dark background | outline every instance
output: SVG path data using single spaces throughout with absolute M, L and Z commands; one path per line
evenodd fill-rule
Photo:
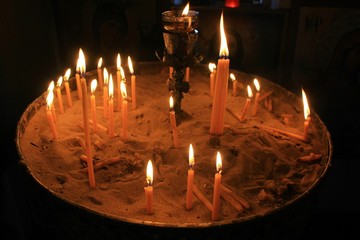
M 159 23 L 161 12 L 174 6 L 172 1 L 121 0 L 116 1 L 24 0 L 6 1 L 0 0 L 0 68 L 1 126 L 0 191 L 0 225 L 5 229 L 0 232 L 1 239 L 32 239 L 42 235 L 51 236 L 51 229 L 43 227 L 44 221 L 37 212 L 41 207 L 36 208 L 28 203 L 37 198 L 33 195 L 42 191 L 28 188 L 36 187 L 24 173 L 24 168 L 20 165 L 15 142 L 17 122 L 28 105 L 46 90 L 50 80 L 56 80 L 69 67 L 74 69 L 79 47 L 83 49 L 88 58 L 87 69 L 94 69 L 100 56 L 104 58 L 105 65 L 115 64 L 116 54 L 129 55 L 136 61 L 157 61 L 154 51 L 162 48 L 161 30 Z M 239 57 L 232 61 L 232 68 L 263 76 L 282 85 L 297 94 L 300 86 L 305 86 L 313 108 L 324 122 L 332 137 L 334 153 L 331 165 L 319 189 L 316 204 L 299 238 L 311 237 L 353 239 L 357 225 L 353 218 L 357 219 L 360 212 L 358 192 L 359 187 L 360 153 L 359 127 L 360 65 L 360 26 L 339 40 L 337 46 L 338 52 L 333 53 L 333 63 L 328 69 L 314 70 L 308 75 L 297 66 L 296 49 L 298 45 L 301 6 L 343 8 L 359 11 L 359 1 L 327 0 L 307 1 L 293 0 L 291 7 L 283 9 L 270 9 L 269 1 L 264 1 L 264 5 L 256 6 L 244 0 L 239 9 L 224 9 L 229 22 L 233 21 L 235 45 Z M 203 13 L 203 18 L 216 21 L 223 7 L 223 1 L 199 1 L 191 1 L 191 5 Z M 207 32 L 206 26 L 201 26 L 205 33 L 199 36 L 205 47 L 217 45 Z M 207 53 L 204 62 L 215 61 L 217 52 L 205 49 Z M 309 18 L 307 24 L 311 27 L 324 23 L 316 18 Z M 255 42 L 258 47 L 253 52 L 249 50 Z

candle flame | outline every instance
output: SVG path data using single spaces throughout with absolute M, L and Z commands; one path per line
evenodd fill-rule
M 50 110 L 53 102 L 54 96 L 53 91 L 49 91 L 46 99 L 47 105 L 47 106 Z
M 91 92 L 93 95 L 97 87 L 97 80 L 95 79 L 94 78 L 91 82 Z
M 218 150 L 216 160 L 216 169 L 218 173 L 221 173 L 222 169 L 222 160 L 220 152 Z
M 121 66 L 121 58 L 119 52 L 117 55 L 117 70 L 120 70 Z
M 135 73 L 134 72 L 133 65 L 131 59 L 130 55 L 129 57 L 128 55 L 128 66 L 131 74 Z
M 224 26 L 223 13 L 221 14 L 220 25 L 221 42 L 219 57 L 227 57 L 229 56 L 229 52 L 228 48 L 227 43 L 225 32 Z
M 151 160 L 149 160 L 147 165 L 146 176 L 146 180 L 149 186 L 150 185 L 151 185 L 153 181 L 153 166 Z
M 123 69 L 120 65 L 120 70 L 121 80 L 125 82 L 126 82 L 125 74 Z
M 102 67 L 102 64 L 103 60 L 101 56 L 98 61 L 98 63 L 97 67 L 100 68 Z
M 109 78 L 108 74 L 109 75 L 107 70 L 105 67 L 103 72 L 104 80 L 104 85 L 107 86 L 108 84 L 108 76 Z
M 303 89 L 302 90 L 302 95 L 304 110 L 304 118 L 307 119 L 310 115 L 310 110 L 307 98 L 305 93 Z
M 232 73 L 230 73 L 230 79 L 233 81 L 237 80 L 236 79 L 235 75 Z
M 48 92 L 52 92 L 55 86 L 55 84 L 53 80 L 52 80 L 49 85 L 48 90 L 47 88 Z
M 86 70 L 86 68 L 85 57 L 82 49 L 80 47 L 79 52 L 79 57 L 78 62 L 79 66 L 79 70 L 82 75 L 85 74 Z
M 171 95 L 169 100 L 170 110 L 172 110 L 174 105 L 173 97 Z
M 63 77 L 61 75 L 58 79 L 57 84 L 56 83 L 57 87 L 61 88 L 59 87 L 61 87 L 63 81 Z
M 120 86 L 122 96 L 124 100 L 127 98 L 127 94 L 125 82 L 123 81 L 121 81 Z
M 182 16 L 187 16 L 189 11 L 189 6 L 190 8 L 189 3 L 190 2 L 188 2 L 184 9 L 182 13 Z
M 80 63 L 81 65 L 80 60 L 78 57 L 76 67 L 76 72 L 78 72 L 79 74 L 80 70 Z
M 65 73 L 64 78 L 65 81 L 68 81 L 71 73 L 71 69 L 69 68 L 68 68 Z
M 212 71 L 213 73 L 214 69 L 216 69 L 216 64 L 214 63 L 209 63 L 209 69 L 211 73 Z
M 259 82 L 255 77 L 253 81 L 255 86 L 255 87 L 257 91 L 260 91 L 260 86 Z
M 253 94 L 250 86 L 248 84 L 247 89 L 248 93 L 248 97 L 251 98 L 253 97 Z
M 109 77 L 109 98 L 113 98 L 113 94 L 114 90 L 113 81 L 112 74 L 110 74 Z
M 195 163 L 194 156 L 194 152 L 192 144 L 190 144 L 189 147 L 189 166 L 192 167 L 193 167 L 194 163 Z

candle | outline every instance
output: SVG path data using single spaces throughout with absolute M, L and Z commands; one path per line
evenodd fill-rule
M 215 76 L 215 72 L 216 64 L 212 63 L 209 63 L 210 77 L 210 96 L 213 97 L 214 93 Z
M 71 69 L 69 67 L 65 73 L 64 78 L 64 83 L 66 92 L 67 100 L 67 105 L 69 108 L 72 107 L 72 101 L 70 89 L 69 82 L 69 78 L 71 73 Z
M 108 112 L 109 122 L 109 131 L 108 129 L 109 136 L 110 138 L 114 137 L 114 113 L 113 96 L 114 89 L 113 85 L 113 81 L 112 74 L 110 74 L 109 79 L 109 84 L 108 101 L 108 108 L 109 114 Z
M 255 77 L 253 81 L 253 82 L 257 91 L 255 97 L 255 99 L 253 109 L 252 115 L 255 116 L 257 115 L 258 106 L 259 102 L 260 92 L 260 86 L 259 82 Z
M 53 101 L 52 102 L 51 111 L 54 123 L 55 122 L 57 122 L 57 118 L 55 110 L 55 107 Z M 48 90 L 47 88 L 48 92 L 53 92 L 54 88 L 55 88 L 55 84 L 53 80 L 52 80 L 49 85 Z
M 195 162 L 194 157 L 194 153 L 193 149 L 192 144 L 190 144 L 189 149 L 189 167 L 187 181 L 187 186 L 186 205 L 186 209 L 188 210 L 192 209 L 193 201 L 193 189 L 194 177 L 194 173 L 193 166 Z
M 102 70 L 101 66 L 102 68 L 102 64 L 103 60 L 101 56 L 98 61 L 97 69 L 98 77 L 99 86 L 100 90 L 103 90 L 104 81 L 103 78 Z
M 248 108 L 250 104 L 251 100 L 251 99 L 253 96 L 252 91 L 249 85 L 247 87 L 248 94 L 248 98 L 246 100 L 242 113 L 240 118 L 242 122 L 245 119 L 245 115 Z
M 226 105 L 227 92 L 228 86 L 229 66 L 230 60 L 228 59 L 229 53 L 227 45 L 224 27 L 223 18 L 223 12 L 221 15 L 220 24 L 221 40 L 221 44 L 217 68 L 217 72 L 216 77 L 214 94 L 212 108 L 210 124 L 210 134 L 221 135 L 223 134 L 224 126 L 224 116 Z
M 118 111 L 120 111 L 122 103 L 122 97 L 120 83 L 122 80 L 122 75 L 121 71 L 123 71 L 122 67 L 121 66 L 121 61 L 120 54 L 118 54 L 117 57 L 117 73 L 116 71 L 117 79 L 117 86 L 116 90 L 118 98 L 118 102 L 117 100 L 118 106 Z
M 105 67 L 103 72 L 104 78 L 103 95 L 103 114 L 104 118 L 107 118 L 109 114 L 108 105 L 109 104 L 108 101 L 108 78 L 109 78 L 107 69 Z
M 230 78 L 232 81 L 232 91 L 233 89 L 232 93 L 233 97 L 237 96 L 237 81 L 235 75 L 232 73 L 230 73 Z
M 146 178 L 146 179 L 148 186 L 144 188 L 145 192 L 146 200 L 146 206 L 147 214 L 149 214 L 149 215 L 153 213 L 153 189 L 152 185 L 153 179 L 153 166 L 151 160 L 149 160 L 147 165 Z
M 57 138 L 57 132 L 53 116 L 51 109 L 52 108 L 54 95 L 52 91 L 49 91 L 46 99 L 47 105 L 47 115 L 48 121 L 52 134 L 54 140 L 58 139 Z
M 62 102 L 61 86 L 63 81 L 63 77 L 61 75 L 58 80 L 56 85 L 57 85 L 56 89 L 57 95 L 58 104 L 59 108 L 59 111 L 62 115 L 64 113 L 63 100 Z
M 177 148 L 179 147 L 179 142 L 177 130 L 176 121 L 175 110 L 174 112 L 173 105 L 174 105 L 173 98 L 174 97 L 170 96 L 169 104 L 170 106 L 170 120 L 173 136 L 174 147 Z
M 188 82 L 189 82 L 190 71 L 190 67 L 186 67 L 185 72 L 185 81 Z
M 96 104 L 95 91 L 97 87 L 97 80 L 95 79 L 94 78 L 91 82 L 91 95 L 90 100 L 91 104 L 91 108 L 93 123 L 93 130 L 96 134 L 97 130 L 97 125 L 96 108 Z
M 132 102 L 132 108 L 133 110 L 136 109 L 136 78 L 134 74 L 134 71 L 132 62 L 130 56 L 128 56 L 128 64 L 129 70 L 131 74 L 131 84 L 132 96 L 131 94 Z
M 80 66 L 80 59 L 77 60 L 76 72 L 75 76 L 77 88 L 78 96 L 79 99 L 82 99 L 81 85 L 80 82 L 80 70 L 79 72 Z M 81 48 L 79 51 L 79 55 L 81 54 L 82 50 Z
M 307 140 L 308 140 L 308 133 L 309 125 L 311 121 L 310 112 L 310 110 L 306 95 L 303 89 L 302 90 L 302 95 L 304 111 L 304 116 L 305 120 L 304 123 L 304 139 Z
M 216 166 L 217 172 L 215 175 L 214 184 L 213 205 L 212 214 L 212 221 L 214 221 L 218 220 L 219 216 L 220 204 L 220 193 L 221 181 L 222 175 L 221 177 L 222 167 L 222 162 L 220 152 L 217 152 L 216 162 Z
M 84 129 L 85 140 L 86 150 L 87 163 L 88 171 L 89 184 L 91 188 L 95 188 L 95 179 L 93 163 L 91 147 L 91 142 L 89 125 L 88 108 L 87 89 L 87 85 L 85 77 L 86 67 L 85 62 L 85 58 L 83 53 L 82 50 L 79 54 L 79 58 L 80 60 L 79 62 L 81 78 L 80 81 L 81 85 L 82 99 L 83 119 Z
M 124 81 L 121 81 L 121 92 L 123 101 L 122 102 L 122 137 L 125 142 L 127 139 L 127 127 L 128 109 L 126 85 Z
M 169 67 L 169 78 L 172 78 L 173 73 L 174 69 L 173 67 Z

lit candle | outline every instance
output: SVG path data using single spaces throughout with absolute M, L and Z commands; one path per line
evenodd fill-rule
M 304 126 L 304 138 L 307 142 L 308 138 L 308 133 L 309 125 L 311 121 L 310 112 L 310 110 L 306 95 L 303 89 L 302 90 L 302 95 L 304 111 L 304 119 L 305 117 Z
M 222 175 L 221 177 L 222 167 L 222 161 L 221 157 L 220 152 L 217 152 L 216 163 L 216 167 L 217 173 L 215 174 L 214 185 L 213 203 L 212 216 L 212 220 L 214 221 L 218 220 L 219 216 L 220 204 L 220 195 L 221 181 Z
M 57 97 L 59 109 L 59 111 L 62 115 L 64 113 L 63 100 L 62 102 L 61 86 L 63 81 L 63 77 L 61 75 L 58 80 L 56 85 L 57 85 L 56 87 Z
M 132 101 L 132 108 L 133 110 L 136 109 L 136 76 L 134 75 L 134 71 L 132 62 L 130 56 L 128 56 L 128 64 L 129 70 L 131 74 L 131 87 L 132 93 L 131 97 Z
M 72 101 L 70 89 L 69 82 L 69 78 L 71 73 L 71 69 L 69 67 L 65 73 L 64 78 L 64 83 L 66 92 L 67 100 L 67 104 L 69 108 L 72 107 Z
M 87 85 L 85 77 L 86 67 L 84 54 L 80 48 L 79 57 L 80 61 L 79 61 L 81 80 L 80 78 L 81 86 L 82 98 L 83 120 L 85 137 L 86 151 L 87 162 L 88 172 L 89 184 L 91 188 L 95 188 L 95 179 L 93 163 L 91 147 L 91 142 L 89 125 L 88 108 L 87 89 Z
M 57 137 L 57 132 L 51 109 L 53 104 L 53 100 L 54 96 L 53 91 L 49 91 L 46 99 L 47 105 L 47 115 L 48 121 L 53 137 L 54 140 L 56 140 L 58 136 Z
M 114 91 L 112 74 L 110 74 L 109 78 L 109 82 L 108 103 L 108 107 L 109 115 L 108 113 L 109 121 L 109 136 L 110 138 L 114 137 L 114 112 L 113 97 L 113 93 Z
M 122 137 L 125 142 L 127 139 L 127 127 L 128 109 L 126 85 L 124 81 L 121 81 L 121 86 L 122 102 L 122 109 L 121 107 L 122 113 Z
M 227 91 L 228 87 L 229 67 L 230 60 L 228 59 L 229 53 L 225 33 L 223 19 L 223 14 L 222 12 L 220 22 L 221 44 L 217 68 L 217 72 L 216 77 L 214 94 L 212 108 L 210 124 L 210 134 L 221 135 L 223 134 L 224 126 L 224 117 L 226 105 Z
M 253 82 L 257 91 L 255 97 L 254 105 L 253 107 L 253 111 L 252 115 L 255 116 L 257 115 L 259 101 L 260 93 L 260 86 L 259 82 L 255 77 L 253 81 Z
M 169 100 L 170 110 L 170 121 L 172 129 L 173 137 L 174 147 L 177 148 L 179 147 L 179 141 L 178 136 L 176 123 L 176 119 L 175 112 L 173 108 L 174 105 L 173 98 L 171 95 Z
M 95 79 L 94 78 L 91 82 L 91 95 L 90 100 L 91 104 L 91 108 L 93 123 L 93 131 L 96 132 L 97 132 L 97 123 L 96 108 L 96 104 L 95 91 L 97 87 L 97 80 Z
M 80 80 L 80 60 L 79 57 L 77 61 L 76 72 L 75 77 L 76 81 L 78 96 L 79 99 L 82 99 L 82 94 Z M 79 56 L 80 55 L 82 51 L 80 48 L 79 52 Z
M 251 99 L 253 96 L 252 91 L 249 85 L 247 87 L 248 94 L 248 98 L 246 100 L 242 113 L 240 118 L 242 122 L 245 119 L 245 115 L 248 108 L 250 104 L 251 100 Z
M 194 157 L 194 153 L 193 149 L 192 144 L 190 144 L 189 149 L 189 167 L 187 181 L 187 186 L 186 205 L 186 209 L 188 210 L 192 209 L 193 201 L 193 191 L 194 173 L 193 166 L 195 162 Z
M 188 82 L 189 82 L 190 72 L 190 67 L 186 67 L 185 72 L 185 81 Z
M 104 81 L 103 80 L 102 65 L 103 60 L 101 56 L 98 61 L 97 69 L 98 77 L 99 86 L 100 90 L 103 90 Z
M 118 54 L 117 57 L 117 73 L 116 71 L 117 77 L 117 86 L 116 90 L 118 98 L 118 102 L 117 100 L 118 106 L 118 111 L 120 111 L 122 103 L 122 97 L 120 83 L 122 80 L 122 72 L 123 70 L 121 66 L 121 61 L 120 54 Z
M 153 166 L 151 160 L 149 160 L 147 166 L 146 176 L 146 180 L 148 185 L 147 187 L 144 187 L 146 199 L 146 206 L 147 214 L 152 214 L 153 212 L 153 189 L 152 185 L 153 179 Z
M 215 77 L 215 72 L 216 64 L 212 63 L 209 63 L 210 77 L 210 96 L 213 97 L 214 93 Z
M 51 111 L 52 113 L 53 121 L 56 122 L 57 122 L 57 116 L 55 110 L 54 102 L 52 101 Z M 48 90 L 47 88 L 48 92 L 53 92 L 55 87 L 55 84 L 53 80 L 52 80 L 49 85 Z
M 232 91 L 233 89 L 232 93 L 233 97 L 237 96 L 237 81 L 235 75 L 232 73 L 230 73 L 230 78 L 232 81 Z
M 103 95 L 103 114 L 104 118 L 107 118 L 109 114 L 108 104 L 108 78 L 109 80 L 108 72 L 106 68 L 105 67 L 103 72 L 104 78 Z

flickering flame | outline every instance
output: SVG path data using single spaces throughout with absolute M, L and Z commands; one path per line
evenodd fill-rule
M 76 72 L 78 72 L 79 74 L 80 70 L 80 63 L 81 65 L 80 60 L 78 57 L 76 67 Z
M 209 69 L 211 73 L 212 71 L 213 73 L 214 69 L 216 69 L 216 64 L 212 63 L 209 63 Z
M 68 81 L 71 73 L 71 69 L 69 67 L 65 73 L 64 78 L 65 81 Z
M 105 67 L 103 72 L 104 80 L 104 85 L 107 86 L 108 84 L 109 79 L 108 81 L 108 79 L 109 75 L 108 77 L 108 72 L 106 68 Z
M 237 80 L 236 79 L 235 75 L 232 73 L 230 73 L 230 79 L 233 81 Z
M 306 119 L 308 118 L 310 114 L 310 110 L 307 99 L 306 95 L 303 89 L 302 90 L 302 95 L 304 110 L 304 118 Z
M 93 95 L 97 87 L 97 80 L 95 79 L 94 78 L 91 82 L 91 92 Z
M 190 144 L 189 149 L 189 166 L 192 167 L 193 167 L 193 166 L 195 162 L 194 157 L 194 153 L 193 149 L 192 144 Z
M 120 86 L 121 92 L 123 99 L 126 99 L 127 98 L 127 94 L 125 82 L 123 81 L 121 81 Z
M 146 180 L 149 186 L 150 185 L 151 185 L 153 181 L 153 166 L 151 160 L 149 160 L 147 165 L 146 176 Z
M 52 92 L 55 86 L 55 84 L 53 80 L 52 80 L 49 85 L 48 90 L 47 88 L 48 92 Z
M 113 81 L 112 74 L 110 74 L 109 77 L 109 98 L 113 98 L 114 87 L 113 84 L 114 86 Z
M 218 173 L 221 173 L 222 169 L 222 161 L 221 156 L 219 151 L 217 152 L 216 163 L 216 169 Z
M 53 91 L 49 91 L 46 99 L 47 105 L 48 108 L 50 109 L 52 105 L 54 97 Z
M 253 97 L 253 94 L 250 86 L 248 84 L 247 89 L 248 93 L 248 97 L 251 98 Z
M 173 98 L 171 95 L 169 101 L 170 108 L 172 111 L 174 104 Z
M 229 56 L 229 52 L 228 48 L 227 43 L 225 32 L 224 25 L 223 17 L 223 13 L 221 14 L 220 25 L 221 42 L 219 57 L 227 57 Z
M 120 65 L 120 73 L 122 81 L 126 82 L 125 74 L 123 69 Z
M 189 11 L 189 2 L 188 2 L 184 9 L 182 13 L 182 16 L 187 16 Z
M 103 60 L 101 56 L 99 60 L 98 59 L 98 63 L 97 67 L 100 68 L 102 67 L 102 64 Z
M 79 70 L 82 75 L 85 74 L 86 70 L 86 66 L 84 53 L 83 52 L 81 48 L 79 50 L 79 59 L 78 57 Z
M 129 57 L 128 55 L 128 66 L 131 74 L 135 73 L 134 72 L 133 65 L 131 59 L 130 55 Z
M 57 87 L 61 88 L 59 87 L 61 87 L 63 81 L 63 77 L 61 75 L 58 79 L 57 84 L 56 83 Z
M 119 52 L 117 55 L 117 70 L 120 70 L 121 66 L 121 60 Z
M 253 81 L 255 86 L 255 87 L 257 91 L 260 91 L 260 86 L 259 82 L 255 77 Z

